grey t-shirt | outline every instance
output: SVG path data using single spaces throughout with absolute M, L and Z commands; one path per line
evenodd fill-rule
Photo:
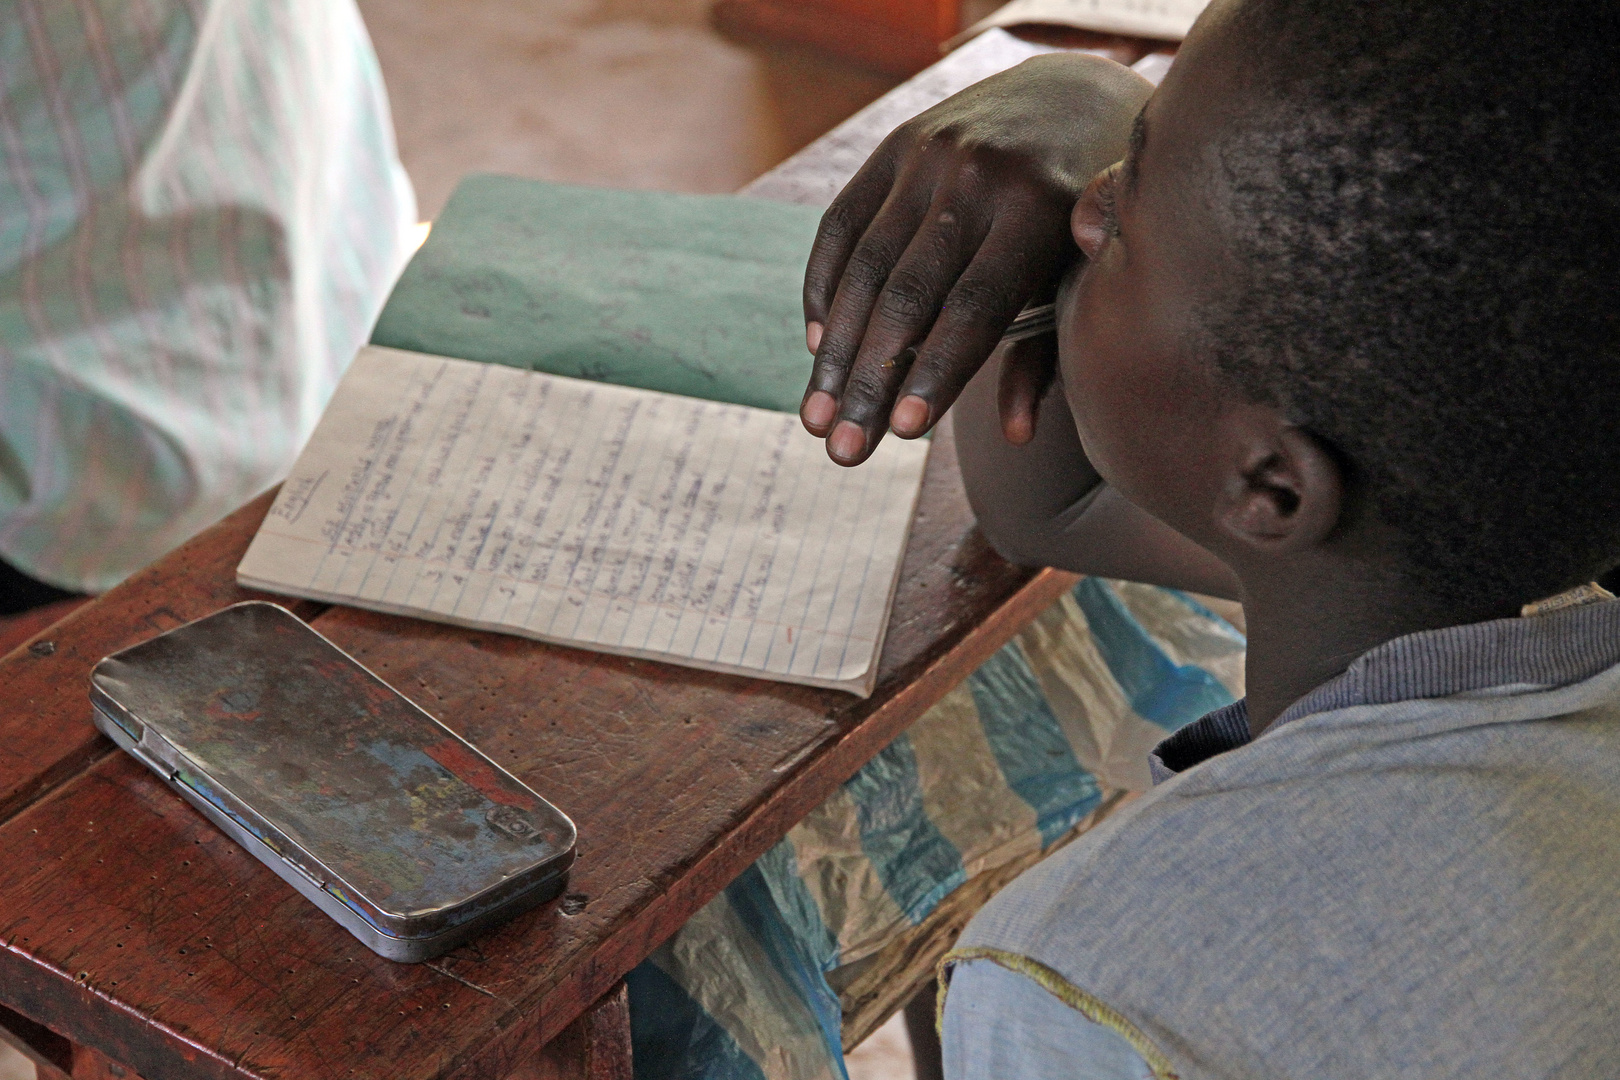
M 943 1032 L 949 1077 L 1086 1076 L 1106 1080 L 1159 1076 L 1600 1076 L 1620 1053 L 1619 920 L 1611 890 L 1620 873 L 1620 602 L 1609 602 L 1412 635 L 1376 648 L 1294 706 L 1253 743 L 1237 706 L 1210 715 L 1157 748 L 1155 771 L 1172 778 L 1107 824 L 1017 881 L 975 919 L 952 956 Z

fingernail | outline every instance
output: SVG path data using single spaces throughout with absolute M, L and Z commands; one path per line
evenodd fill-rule
M 823 324 L 811 320 L 806 327 L 806 340 L 809 351 L 814 354 L 818 351 L 823 335 Z
M 814 429 L 824 429 L 834 421 L 837 408 L 837 401 L 832 395 L 824 391 L 814 391 L 804 402 L 801 407 L 801 418 L 806 425 Z
M 891 427 L 898 435 L 909 436 L 921 434 L 928 423 L 930 411 L 927 401 L 916 395 L 907 395 L 898 402 L 891 414 Z
M 831 454 L 835 459 L 850 460 L 857 458 L 865 447 L 865 434 L 859 425 L 852 421 L 844 420 L 834 429 L 828 440 L 828 447 Z

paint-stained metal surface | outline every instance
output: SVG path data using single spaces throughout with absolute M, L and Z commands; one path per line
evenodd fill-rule
M 494 923 L 558 894 L 573 856 L 575 829 L 566 816 L 286 610 L 272 603 L 241 603 L 109 657 L 93 671 L 91 693 L 100 727 L 289 882 L 381 954 L 397 959 L 425 960 Z

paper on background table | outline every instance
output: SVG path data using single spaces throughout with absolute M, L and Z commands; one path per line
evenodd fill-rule
M 927 444 L 887 438 L 859 469 L 841 469 L 789 414 L 368 345 L 360 351 L 237 570 L 240 582 L 252 587 L 691 666 L 870 694 L 927 452 Z
M 1182 41 L 1209 0 L 1013 0 L 947 43 L 958 43 L 992 28 L 1029 24 L 1053 24 L 1124 35 L 1174 41 Z

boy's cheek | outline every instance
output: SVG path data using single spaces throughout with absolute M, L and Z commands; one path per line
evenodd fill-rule
M 1085 452 L 1101 477 L 1137 505 L 1167 520 L 1188 497 L 1189 459 L 1201 457 L 1203 437 L 1211 430 L 1211 418 L 1204 414 L 1207 395 L 1180 358 L 1181 350 L 1161 332 L 1160 320 L 1133 304 L 1130 291 L 1107 287 L 1116 283 L 1093 280 L 1071 297 L 1059 326 L 1059 363 L 1068 399 Z
M 1065 300 L 1059 324 L 1059 367 L 1082 443 L 1093 465 L 1105 479 L 1114 482 L 1110 472 L 1129 467 L 1120 452 L 1131 448 L 1130 430 L 1144 420 L 1143 412 L 1152 408 L 1151 395 L 1144 397 L 1142 381 L 1152 363 L 1140 354 L 1141 336 L 1133 330 L 1133 313 L 1127 299 L 1107 276 L 1089 272 Z
M 1065 388 L 1082 445 L 1091 463 L 1105 481 L 1116 486 L 1129 483 L 1134 459 L 1140 456 L 1140 447 L 1132 432 L 1137 420 L 1139 398 L 1131 384 L 1132 380 L 1106 354 L 1105 344 L 1094 338 L 1085 346 L 1059 352 Z

